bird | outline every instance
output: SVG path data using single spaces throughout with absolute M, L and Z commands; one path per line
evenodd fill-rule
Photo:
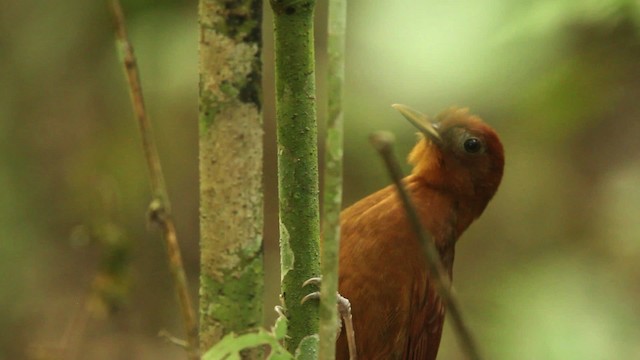
M 339 255 L 339 294 L 350 301 L 358 359 L 370 359 L 431 360 L 437 357 L 445 316 L 445 305 L 436 292 L 420 243 L 410 224 L 401 200 L 394 186 L 390 185 L 358 201 L 341 212 L 341 235 Z M 420 130 L 417 143 L 408 156 L 408 161 L 413 167 L 411 173 L 402 180 L 412 199 L 421 222 L 432 238 L 439 252 L 442 263 L 451 279 L 456 242 L 473 221 L 481 215 L 499 187 L 504 170 L 504 150 L 497 133 L 487 124 L 464 108 L 448 108 L 432 120 L 405 105 L 396 104 L 392 106 Z M 344 328 L 339 335 L 336 346 L 336 360 L 350 359 Z

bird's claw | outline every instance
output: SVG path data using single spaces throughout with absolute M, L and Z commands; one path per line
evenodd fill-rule
M 274 308 L 275 312 L 281 317 L 286 318 L 286 314 L 285 313 L 284 307 L 280 305 L 276 305 Z
M 348 299 L 337 293 L 337 301 L 338 309 L 340 313 L 343 317 L 351 312 L 351 305 Z M 316 300 L 320 299 L 320 292 L 316 291 L 304 296 L 301 300 L 301 305 L 310 300 Z M 309 285 L 315 285 L 320 286 L 322 279 L 321 277 L 312 277 L 304 282 L 301 287 L 305 287 Z
M 350 360 L 357 360 L 357 354 L 355 342 L 355 333 L 353 327 L 353 323 L 351 309 L 351 305 L 348 299 L 344 297 L 339 293 L 336 293 L 337 297 L 337 308 L 340 315 L 345 324 L 348 345 L 350 356 Z M 305 296 L 300 300 L 303 305 L 306 301 L 320 299 L 320 291 L 316 291 Z M 320 285 L 322 281 L 321 277 L 313 277 L 303 282 L 302 287 L 305 287 L 309 285 Z M 338 333 L 340 333 L 342 329 L 342 322 L 339 322 Z
M 322 281 L 322 278 L 320 277 L 312 277 L 305 281 L 302 285 L 302 287 L 305 287 L 309 285 L 320 285 Z
M 320 299 L 320 293 L 321 292 L 318 291 L 310 293 L 302 298 L 300 303 L 303 304 L 309 300 L 315 300 Z
M 275 312 L 279 315 L 279 317 L 287 318 L 286 309 L 283 297 L 281 293 L 279 297 L 280 304 L 275 306 L 274 308 Z
M 303 304 L 309 300 L 319 300 L 320 298 L 320 293 L 319 291 L 315 291 L 305 296 L 301 299 L 301 304 Z M 301 287 L 305 287 L 309 285 L 315 285 L 319 286 L 321 283 L 321 277 L 312 277 L 304 282 Z

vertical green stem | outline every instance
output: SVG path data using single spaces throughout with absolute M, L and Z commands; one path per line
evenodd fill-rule
M 346 0 L 329 0 L 328 31 L 328 49 L 329 65 L 328 83 L 329 87 L 328 100 L 328 111 L 324 177 L 325 181 L 324 187 L 323 210 L 323 239 L 321 267 L 323 280 L 321 286 L 319 360 L 330 360 L 335 358 L 336 331 L 338 324 L 336 305 L 336 293 L 338 289 L 339 246 L 340 238 L 340 214 L 342 202 L 343 134 L 343 103 L 344 65 L 346 18 Z
M 314 289 L 302 288 L 303 282 L 311 277 L 319 275 L 319 221 L 317 135 L 315 95 L 313 24 L 315 0 L 270 0 L 274 13 L 276 66 L 276 97 L 278 152 L 278 175 L 282 290 L 282 295 L 289 322 L 289 330 L 286 348 L 293 353 L 302 339 L 317 332 L 318 320 L 317 306 L 312 302 L 300 303 L 303 296 Z
M 260 327 L 262 322 L 263 278 L 262 249 L 263 208 L 262 175 L 261 59 L 260 61 L 262 2 L 257 0 L 200 0 L 199 9 L 200 37 L 200 135 L 199 139 L 200 161 L 200 244 L 201 251 L 200 324 L 201 351 L 205 351 L 229 332 L 244 332 Z M 260 358 L 259 354 L 254 350 L 243 353 L 243 358 Z

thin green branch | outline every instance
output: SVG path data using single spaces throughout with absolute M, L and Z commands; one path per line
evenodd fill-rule
M 278 171 L 282 294 L 289 324 L 286 348 L 293 353 L 303 339 L 318 333 L 318 307 L 310 302 L 301 304 L 301 300 L 311 289 L 302 288 L 303 281 L 319 275 L 319 208 L 318 191 L 317 129 L 315 99 L 315 75 L 313 29 L 313 20 L 315 1 L 305 0 L 270 0 L 274 14 L 276 70 L 276 96 L 278 155 Z
M 179 300 L 182 318 L 188 345 L 188 358 L 193 359 L 199 359 L 197 324 L 188 290 L 188 286 L 176 233 L 175 224 L 172 216 L 171 209 L 160 161 L 154 138 L 151 124 L 146 113 L 137 63 L 132 46 L 126 32 L 124 16 L 119 0 L 109 0 L 116 29 L 117 40 L 122 52 L 123 62 L 128 83 L 133 107 L 138 123 L 147 164 L 153 197 L 149 207 L 149 217 L 151 221 L 159 225 L 162 230 L 167 252 L 167 259 L 172 274 L 176 292 Z
M 319 339 L 319 360 L 331 360 L 335 358 L 336 341 L 338 322 L 338 318 L 336 306 L 336 294 L 338 290 L 339 253 L 340 235 L 340 214 L 342 205 L 343 141 L 343 111 L 345 52 L 346 13 L 347 7 L 346 0 L 329 0 L 328 29 L 328 114 L 326 130 L 324 180 L 323 215 L 323 241 L 321 259 L 322 282 L 321 286 Z
M 432 239 L 422 225 L 414 205 L 402 182 L 403 174 L 393 151 L 394 135 L 388 132 L 375 132 L 370 138 L 372 143 L 383 159 L 389 174 L 396 187 L 404 206 L 411 225 L 418 236 L 427 259 L 429 270 L 440 297 L 444 300 L 447 309 L 453 321 L 453 327 L 463 350 L 471 360 L 481 360 L 479 350 L 470 330 L 463 319 L 460 306 L 447 273 L 442 264 L 439 253 Z

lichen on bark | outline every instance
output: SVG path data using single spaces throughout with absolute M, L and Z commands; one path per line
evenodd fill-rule
M 260 35 L 261 11 L 261 6 L 257 0 L 224 1 L 218 0 L 200 0 L 200 67 L 209 71 L 200 71 L 200 90 L 210 92 L 206 98 L 209 111 L 200 120 L 209 126 L 220 111 L 226 106 L 232 105 L 236 101 L 254 104 L 260 109 L 261 103 L 261 64 L 260 57 L 261 39 Z
M 200 243 L 201 253 L 200 324 L 201 350 L 205 351 L 228 332 L 245 332 L 260 326 L 262 322 L 263 274 L 262 255 L 263 198 L 262 191 L 262 158 L 261 77 L 261 2 L 254 0 L 201 0 L 199 9 L 200 31 L 200 136 L 199 140 L 200 158 Z

